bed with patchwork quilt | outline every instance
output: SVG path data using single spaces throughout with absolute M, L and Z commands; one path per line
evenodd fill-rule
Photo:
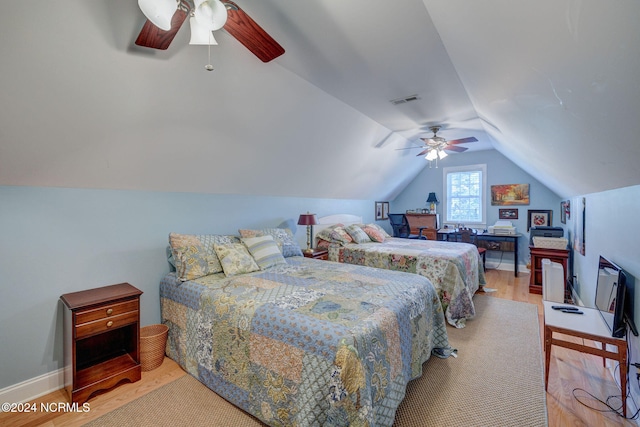
M 180 266 L 189 260 L 181 251 L 198 252 L 184 240 L 175 244 L 173 255 L 178 258 L 177 271 L 169 273 L 161 280 L 160 290 L 162 322 L 170 327 L 166 353 L 189 373 L 228 401 L 270 425 L 325 426 L 392 426 L 398 405 L 404 397 L 407 383 L 422 374 L 422 364 L 432 356 L 448 357 L 450 352 L 444 315 L 436 290 L 428 279 L 420 275 L 293 256 L 253 267 L 242 273 L 237 269 L 243 261 L 226 262 L 226 256 L 219 244 L 214 245 L 219 262 L 230 269 L 211 273 L 212 258 Z M 198 269 L 197 277 L 189 277 L 184 271 Z
M 327 248 L 330 261 L 360 265 L 384 269 L 414 273 L 428 278 L 438 291 L 448 323 L 459 328 L 464 327 L 467 319 L 475 317 L 475 308 L 473 302 L 473 296 L 478 289 L 486 284 L 484 265 L 475 245 L 463 243 L 397 238 L 391 237 L 381 228 L 375 224 L 358 224 L 359 217 L 355 217 L 356 223 L 343 222 L 333 223 L 336 219 L 348 219 L 353 216 L 338 215 L 320 219 L 315 236 L 316 243 Z

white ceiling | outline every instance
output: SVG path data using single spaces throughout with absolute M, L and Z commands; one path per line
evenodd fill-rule
M 5 3 L 0 19 L 0 185 L 29 185 L 365 199 L 393 199 L 427 163 L 414 155 L 420 150 L 396 150 L 416 144 L 432 124 L 444 125 L 439 135 L 451 140 L 474 135 L 480 141 L 466 145 L 471 150 L 495 148 L 563 197 L 639 184 L 640 151 L 640 2 L 633 0 L 543 0 L 535 2 L 500 0 L 341 0 L 237 0 L 238 4 L 285 48 L 286 54 L 264 65 L 223 30 L 215 34 L 219 44 L 211 49 L 212 73 L 203 69 L 209 61 L 206 46 L 188 46 L 188 24 L 183 27 L 167 51 L 150 50 L 133 45 L 145 19 L 134 0 L 67 0 L 63 2 L 38 1 Z M 396 106 L 390 100 L 418 94 L 419 100 Z

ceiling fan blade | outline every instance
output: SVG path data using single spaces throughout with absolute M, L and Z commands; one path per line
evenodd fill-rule
M 171 23 L 171 30 L 165 31 L 155 26 L 151 21 L 147 20 L 142 29 L 135 42 L 136 45 L 155 49 L 166 50 L 174 39 L 178 31 L 181 27 L 187 16 L 187 12 L 179 9 L 173 15 Z
M 396 151 L 399 150 L 404 150 L 420 148 L 426 148 L 423 146 L 415 146 L 413 147 L 407 147 L 395 149 Z
M 416 155 L 417 156 L 422 156 L 428 153 L 431 149 L 432 148 L 428 148 L 424 150 Z
M 458 152 L 463 152 L 469 149 L 465 147 L 461 147 L 454 145 L 448 145 L 443 148 L 443 150 Z
M 283 54 L 286 51 L 270 36 L 250 17 L 240 8 L 234 2 L 223 0 L 223 3 L 231 6 L 228 10 L 228 17 L 224 29 L 241 43 L 255 55 L 264 62 L 268 62 Z
M 460 144 L 465 143 L 469 143 L 479 141 L 474 137 L 467 137 L 469 138 L 465 138 L 454 140 L 448 140 L 447 143 L 449 145 Z

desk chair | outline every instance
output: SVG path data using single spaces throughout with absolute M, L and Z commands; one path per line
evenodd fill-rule
M 486 248 L 477 247 L 477 233 L 475 230 L 467 228 L 461 228 L 458 232 L 460 237 L 459 240 L 460 242 L 469 243 L 475 245 L 482 259 L 483 263 L 483 268 L 486 272 L 485 261 L 486 263 Z
M 393 237 L 416 239 L 424 238 L 424 236 L 410 234 L 410 228 L 409 223 L 405 214 L 389 214 L 389 220 L 393 230 Z

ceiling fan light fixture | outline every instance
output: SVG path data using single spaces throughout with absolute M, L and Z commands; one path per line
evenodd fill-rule
M 221 29 L 226 23 L 228 14 L 225 5 L 219 0 L 205 0 L 195 5 L 194 15 L 199 25 L 211 31 L 215 31 Z
M 445 151 L 441 150 L 438 150 L 438 153 L 437 153 L 440 160 L 441 160 L 447 157 L 448 155 Z
M 214 37 L 213 32 L 204 27 L 199 24 L 196 18 L 192 17 L 189 20 L 191 32 L 191 35 L 189 43 L 191 45 L 216 45 L 218 44 Z
M 140 9 L 147 19 L 157 27 L 165 31 L 171 30 L 171 24 L 172 18 L 179 4 L 176 0 L 138 0 L 138 4 Z
M 437 151 L 433 149 L 429 151 L 425 157 L 426 160 L 431 161 L 435 160 L 438 156 Z

